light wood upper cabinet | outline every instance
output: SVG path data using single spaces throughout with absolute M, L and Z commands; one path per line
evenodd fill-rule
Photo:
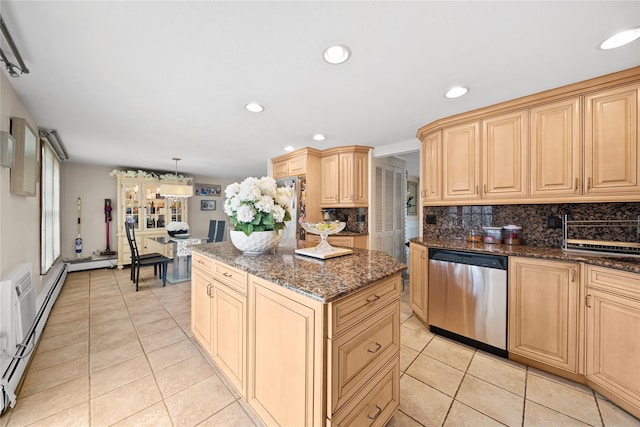
M 580 120 L 581 112 L 579 96 L 557 102 L 531 108 L 529 133 L 530 137 L 531 197 L 567 197 L 580 195 L 581 174 L 580 135 L 581 124 Z
M 438 120 L 419 129 L 417 136 L 422 142 L 422 195 L 424 205 L 476 205 L 480 199 L 502 204 L 531 203 L 554 203 L 559 200 L 574 202 L 610 202 L 637 201 L 640 188 L 640 66 L 631 69 L 539 93 Z M 438 137 L 441 131 L 442 163 L 438 164 Z M 442 198 L 438 194 L 438 178 L 442 180 Z
M 640 192 L 640 159 L 638 145 L 640 130 L 638 125 L 639 117 L 639 101 L 638 90 L 640 86 L 636 84 L 594 93 L 586 96 L 584 100 L 585 108 L 585 163 L 584 168 L 585 178 L 584 193 L 588 195 L 597 194 L 636 193 Z
M 428 318 L 428 248 L 424 246 L 412 243 L 410 245 L 409 263 L 410 271 L 409 303 L 415 315 L 424 322 L 426 323 Z
M 509 300 L 508 311 L 509 352 L 574 373 L 578 371 L 579 294 L 580 290 L 579 264 L 528 258 L 509 257 L 509 273 L 510 277 L 508 295 Z
M 421 151 L 422 156 L 421 163 L 422 172 L 421 179 L 421 195 L 423 203 L 441 200 L 442 196 L 442 132 L 439 130 L 428 135 L 422 140 Z
M 321 162 L 322 188 L 321 193 L 321 207 L 368 207 L 368 157 L 369 147 L 348 146 L 325 150 L 322 155 Z
M 443 149 L 443 200 L 452 201 L 459 200 L 480 199 L 480 194 L 479 188 L 480 178 L 480 121 L 443 129 L 442 143 Z
M 528 114 L 526 110 L 522 110 L 495 117 L 489 118 L 482 121 L 482 169 L 483 173 L 482 186 L 482 197 L 487 199 L 506 198 L 523 198 L 527 196 L 528 170 L 527 144 Z
M 305 175 L 307 168 L 307 155 L 303 152 L 298 152 L 290 156 L 282 156 L 272 161 L 273 171 L 273 177 L 277 179 L 278 178 L 301 175 Z
M 338 204 L 339 198 L 339 157 L 337 153 L 332 155 L 321 157 L 321 174 L 322 178 L 321 185 L 321 206 L 328 206 Z

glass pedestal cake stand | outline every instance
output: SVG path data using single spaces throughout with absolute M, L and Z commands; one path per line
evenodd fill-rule
M 341 231 L 345 228 L 346 224 L 345 222 L 334 221 L 332 222 L 328 222 L 308 223 L 304 222 L 300 225 L 309 233 L 320 235 L 322 241 L 317 246 L 312 248 L 296 249 L 296 253 L 310 256 L 318 258 L 325 259 L 353 253 L 353 249 L 341 248 L 334 248 L 328 243 L 327 238 L 330 235 L 335 234 Z

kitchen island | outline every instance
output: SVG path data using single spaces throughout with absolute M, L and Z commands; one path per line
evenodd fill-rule
M 401 273 L 407 266 L 382 252 L 355 249 L 353 254 L 326 260 L 304 257 L 293 252 L 305 242 L 283 241 L 274 253 L 246 257 L 228 242 L 193 245 L 192 296 L 192 331 L 198 341 L 233 385 L 266 425 L 337 425 L 360 424 L 385 425 L 399 405 L 400 298 L 402 286 Z

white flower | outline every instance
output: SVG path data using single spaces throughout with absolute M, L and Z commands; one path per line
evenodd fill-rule
M 274 199 L 269 195 L 264 195 L 259 197 L 259 198 L 255 203 L 255 208 L 259 211 L 266 213 L 271 213 L 274 207 Z
M 275 222 L 282 222 L 284 218 L 286 212 L 284 208 L 280 206 L 276 205 L 273 209 L 273 215 Z
M 172 221 L 166 227 L 168 231 L 189 230 L 189 226 L 187 223 L 183 222 Z
M 253 205 L 249 204 L 243 204 L 238 208 L 236 213 L 238 221 L 246 223 L 249 223 L 253 221 L 257 212 Z
M 231 217 L 231 223 L 235 230 L 242 231 L 248 234 L 254 231 L 280 230 L 284 228 L 284 220 L 288 215 L 291 203 L 292 191 L 287 188 L 278 188 L 275 180 L 270 177 L 259 178 L 249 177 L 240 183 L 231 183 L 225 190 L 226 199 L 224 203 L 224 212 Z M 273 216 L 273 221 L 269 220 Z M 256 222 L 256 218 L 261 219 Z

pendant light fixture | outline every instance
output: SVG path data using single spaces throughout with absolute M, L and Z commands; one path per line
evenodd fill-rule
M 176 162 L 175 171 L 175 184 L 171 184 L 165 183 L 161 184 L 159 189 L 160 195 L 170 198 L 184 198 L 193 196 L 194 193 L 193 186 L 185 184 L 181 184 L 178 182 L 177 165 L 178 161 L 182 159 L 179 158 L 171 158 Z

